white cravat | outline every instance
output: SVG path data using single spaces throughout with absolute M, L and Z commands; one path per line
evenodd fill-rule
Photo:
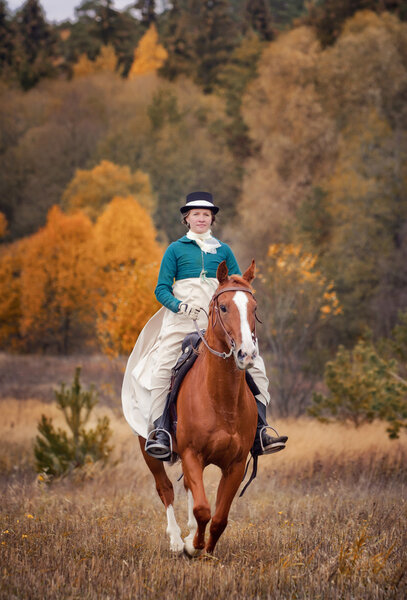
M 208 253 L 215 254 L 217 248 L 221 246 L 221 245 L 217 239 L 213 237 L 209 229 L 207 232 L 200 234 L 189 231 L 187 232 L 186 236 L 190 239 L 195 241 L 203 252 Z

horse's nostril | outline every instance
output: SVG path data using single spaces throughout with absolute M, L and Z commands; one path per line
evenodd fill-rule
M 238 353 L 238 357 L 241 361 L 242 360 L 247 356 L 247 353 L 243 352 L 241 351 L 243 350 L 239 350 Z

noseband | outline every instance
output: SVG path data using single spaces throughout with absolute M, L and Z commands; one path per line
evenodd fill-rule
M 239 291 L 247 293 L 251 295 L 255 299 L 253 292 L 251 290 L 239 287 L 228 287 L 214 294 L 211 300 L 211 304 L 213 304 L 212 321 L 212 329 L 214 328 L 218 320 L 229 342 L 230 349 L 229 353 L 224 352 L 220 352 L 210 347 L 199 328 L 196 319 L 194 322 L 196 330 L 204 344 L 210 352 L 224 359 L 225 359 L 231 356 L 236 347 L 236 343 L 235 342 L 226 329 L 221 316 L 219 308 L 219 301 L 218 299 L 221 294 L 228 292 Z M 256 338 L 256 327 L 252 333 L 254 341 Z M 258 320 L 257 315 L 255 315 L 255 319 Z

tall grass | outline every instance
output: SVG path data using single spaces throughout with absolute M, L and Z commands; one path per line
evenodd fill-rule
M 165 532 L 165 512 L 155 492 L 153 480 L 141 458 L 137 441 L 116 409 L 99 408 L 99 413 L 108 413 L 114 433 L 115 454 L 112 463 L 104 469 L 95 464 L 80 474 L 49 486 L 39 482 L 33 470 L 32 443 L 36 433 L 36 425 L 42 412 L 54 417 L 56 424 L 62 425 L 61 416 L 54 406 L 34 399 L 22 401 L 10 398 L 0 402 L 2 418 L 0 427 L 1 543 L 0 595 L 4 598 L 192 598 L 196 599 L 229 598 L 287 599 L 292 598 L 404 598 L 407 594 L 407 513 L 406 509 L 407 439 L 389 441 L 381 425 L 375 424 L 356 430 L 335 425 L 327 426 L 308 420 L 278 422 L 279 430 L 290 435 L 286 451 L 259 459 L 259 474 L 242 499 L 236 499 L 231 509 L 229 525 L 219 542 L 214 556 L 191 560 L 171 554 Z M 180 525 L 186 534 L 186 501 L 182 482 L 175 482 L 181 471 L 179 464 L 169 469 L 176 491 L 176 514 Z M 213 507 L 219 472 L 210 466 L 205 475 L 207 494 Z

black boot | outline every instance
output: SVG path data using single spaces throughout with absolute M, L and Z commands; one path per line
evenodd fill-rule
M 272 428 L 278 437 L 269 436 L 266 429 L 271 427 L 268 425 L 266 419 L 266 408 L 264 404 L 257 400 L 256 401 L 258 412 L 258 421 L 255 439 L 251 452 L 254 455 L 259 455 L 275 453 L 285 448 L 285 444 L 288 438 L 287 436 L 278 436 L 278 433 Z
M 154 428 L 147 437 L 145 448 L 146 453 L 155 458 L 164 461 L 170 461 L 172 457 L 172 442 L 171 435 L 169 432 L 169 423 L 166 422 L 165 413 L 154 422 Z

